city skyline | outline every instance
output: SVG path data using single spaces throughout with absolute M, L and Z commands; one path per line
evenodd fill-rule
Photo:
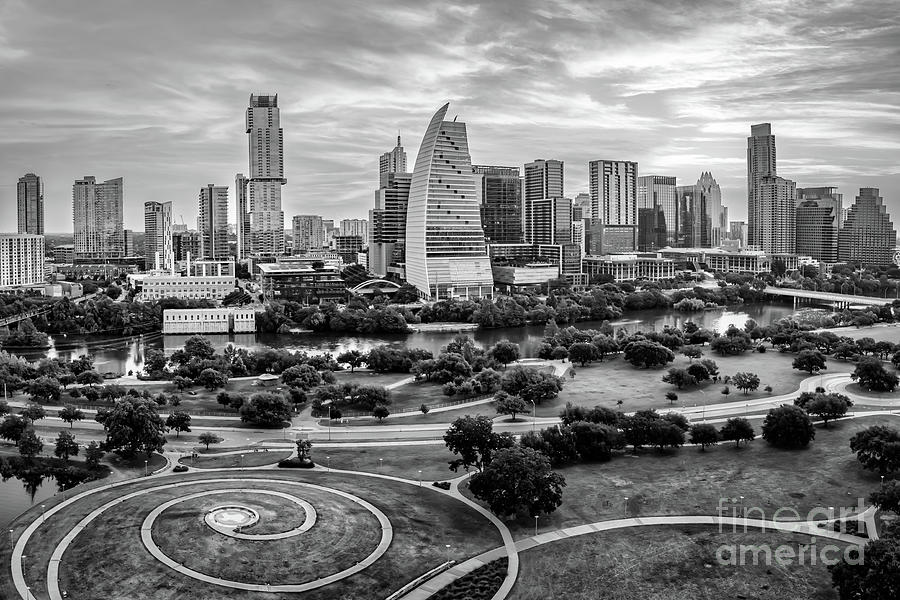
M 196 5 L 173 4 L 167 12 L 139 4 L 121 5 L 121 10 L 101 12 L 99 2 L 46 8 L 41 3 L 5 2 L 0 6 L 0 60 L 9 83 L 0 93 L 3 162 L 0 166 L 0 218 L 15 218 L 15 184 L 26 172 L 38 173 L 44 179 L 48 234 L 71 230 L 70 182 L 88 172 L 124 177 L 125 228 L 141 230 L 144 201 L 173 201 L 175 223 L 196 221 L 196 189 L 210 181 L 229 182 L 246 168 L 246 134 L 240 125 L 248 94 L 263 91 L 280 94 L 286 173 L 292 174 L 282 193 L 286 223 L 294 214 L 321 214 L 338 219 L 365 216 L 371 205 L 372 173 L 400 130 L 410 148 L 420 146 L 423 122 L 448 98 L 468 122 L 473 163 L 521 166 L 539 156 L 566 162 L 566 188 L 572 196 L 588 189 L 588 161 L 606 157 L 637 161 L 641 175 L 673 176 L 686 185 L 708 170 L 718 179 L 731 220 L 746 220 L 745 139 L 750 123 L 771 122 L 778 133 L 780 173 L 803 186 L 836 186 L 848 197 L 861 187 L 878 187 L 890 212 L 900 212 L 898 72 L 894 55 L 899 26 L 889 18 L 891 3 L 873 1 L 825 10 L 819 5 L 768 3 L 764 7 L 716 2 L 678 9 L 645 3 L 596 11 L 574 1 L 556 8 L 523 3 L 367 5 L 350 12 L 323 5 L 299 7 L 274 4 L 249 16 L 225 9 L 214 15 Z M 429 31 L 439 21 L 455 42 L 432 41 Z M 311 31 L 297 37 L 295 11 L 302 11 Z M 753 23 L 767 28 L 768 45 L 757 45 Z M 214 33 L 205 45 L 188 44 L 206 29 Z M 233 189 L 229 191 L 229 222 L 235 222 Z M 401 66 L 400 76 L 382 77 L 378 73 Z M 640 44 L 619 43 L 640 31 Z M 231 32 L 227 44 L 217 43 L 222 31 Z M 701 45 L 671 39 L 704 39 Z

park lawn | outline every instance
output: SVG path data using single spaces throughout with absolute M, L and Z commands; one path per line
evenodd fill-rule
M 686 600 L 730 598 L 752 598 L 756 600 L 829 600 L 837 598 L 826 566 L 821 563 L 822 547 L 832 544 L 843 552 L 847 545 L 818 537 L 815 565 L 809 558 L 809 546 L 804 552 L 805 561 L 794 560 L 792 564 L 753 564 L 752 553 L 745 553 L 744 564 L 722 564 L 715 553 L 723 546 L 768 545 L 773 553 L 776 547 L 786 546 L 799 555 L 800 546 L 809 542 L 808 536 L 775 531 L 720 532 L 714 527 L 682 526 L 651 527 L 647 526 L 595 533 L 549 543 L 519 553 L 520 567 L 517 581 L 508 599 L 513 600 L 542 600 L 546 598 L 565 598 L 569 600 Z M 841 554 L 833 551 L 827 557 Z
M 348 370 L 333 372 L 338 383 L 352 383 L 360 385 L 371 385 L 386 386 L 394 384 L 410 377 L 410 373 L 377 373 L 373 371 L 361 370 L 356 370 L 352 373 Z
M 830 329 L 826 330 L 842 337 L 848 337 L 857 340 L 864 337 L 870 337 L 877 341 L 887 341 L 895 344 L 900 343 L 900 325 L 896 324 L 886 325 L 882 324 L 873 326 L 856 328 L 857 327 L 845 327 Z
M 499 533 L 477 512 L 450 497 L 428 488 L 364 476 L 322 472 L 268 470 L 247 472 L 190 473 L 136 480 L 125 486 L 99 492 L 67 508 L 41 525 L 26 547 L 26 578 L 38 597 L 44 596 L 47 562 L 54 548 L 65 534 L 87 513 L 108 501 L 141 488 L 160 485 L 168 481 L 199 481 L 211 478 L 257 477 L 272 480 L 300 480 L 341 489 L 364 498 L 385 512 L 392 524 L 394 539 L 386 554 L 372 567 L 343 581 L 303 595 L 312 599 L 385 597 L 405 583 L 450 558 L 459 561 L 498 546 L 502 543 Z M 74 597 L 122 600 L 133 598 L 135 588 L 148 600 L 185 598 L 247 598 L 246 592 L 209 585 L 175 574 L 150 556 L 139 541 L 137 528 L 149 510 L 168 498 L 187 494 L 184 487 L 177 492 L 165 491 L 139 497 L 111 509 L 84 531 L 65 555 L 61 569 L 62 588 Z M 0 597 L 12 597 L 8 544 L 0 545 Z M 40 515 L 40 508 L 32 508 L 11 525 L 17 538 L 36 515 Z M 288 555 L 269 558 L 296 562 L 298 547 L 296 543 Z M 189 537 L 181 536 L 171 541 L 190 551 Z M 272 594 L 266 597 L 289 600 L 297 594 Z M 202 490 L 229 485 L 197 483 Z M 46 506 L 55 505 L 62 497 L 54 497 Z M 215 560 L 216 556 L 205 556 L 205 560 Z
M 731 393 L 727 398 L 720 393 L 725 384 L 709 382 L 680 390 L 660 380 L 670 368 L 685 368 L 692 363 L 685 357 L 676 353 L 675 361 L 664 367 L 656 369 L 639 369 L 624 361 L 621 356 L 602 362 L 595 362 L 584 367 L 575 364 L 575 377 L 566 376 L 563 390 L 556 399 L 537 406 L 537 416 L 557 416 L 567 402 L 587 406 L 599 405 L 628 412 L 652 408 L 664 410 L 669 404 L 664 395 L 672 390 L 679 396 L 678 404 L 692 405 L 711 404 L 786 394 L 798 390 L 800 382 L 811 374 L 792 369 L 791 365 L 795 355 L 791 353 L 780 353 L 770 349 L 766 353 L 748 352 L 742 355 L 722 357 L 709 352 L 707 348 L 703 358 L 710 358 L 717 363 L 721 377 L 742 371 L 756 373 L 760 378 L 760 388 L 745 395 L 730 383 Z M 848 370 L 844 363 L 832 361 L 829 357 L 825 365 L 841 372 Z M 768 385 L 774 388 L 770 394 L 763 389 Z
M 636 456 L 629 452 L 606 463 L 585 463 L 559 469 L 567 484 L 563 491 L 563 504 L 552 514 L 541 517 L 540 526 L 546 530 L 564 528 L 607 519 L 621 518 L 627 516 L 682 514 L 715 515 L 721 499 L 737 499 L 743 495 L 745 508 L 759 507 L 769 519 L 778 508 L 794 509 L 804 514 L 816 507 L 857 507 L 859 498 L 865 499 L 880 484 L 879 476 L 863 469 L 849 447 L 849 440 L 854 433 L 874 424 L 900 425 L 900 418 L 872 417 L 837 422 L 826 428 L 816 426 L 816 438 L 806 450 L 781 450 L 772 447 L 759 437 L 747 446 L 736 449 L 733 443 L 724 443 L 703 452 L 693 446 L 663 453 L 651 449 L 643 450 Z M 533 535 L 534 519 L 525 518 L 507 523 L 517 538 Z M 460 489 L 472 495 L 464 484 Z M 725 500 L 722 505 L 733 507 Z
M 349 419 L 342 423 L 336 419 L 332 424 L 333 428 L 383 425 L 387 426 L 432 424 L 439 423 L 449 423 L 458 417 L 468 415 L 476 416 L 483 415 L 493 417 L 497 415 L 495 406 L 492 402 L 471 406 L 463 406 L 457 409 L 438 412 L 431 411 L 426 416 L 418 412 L 412 415 L 397 417 L 388 416 L 382 423 L 373 417 L 364 417 Z M 401 412 L 392 405 L 388 408 L 392 413 Z M 319 421 L 320 425 L 327 426 L 327 418 Z
M 179 459 L 178 463 L 200 469 L 237 468 L 243 467 L 248 468 L 275 464 L 279 461 L 290 457 L 292 453 L 288 451 L 257 451 L 249 450 L 243 454 L 209 455 L 202 455 L 193 460 L 189 457 Z
M 313 458 L 318 465 L 336 469 L 370 472 L 399 477 L 416 481 L 421 469 L 423 481 L 442 481 L 458 477 L 461 473 L 453 473 L 447 464 L 456 457 L 441 442 L 433 444 L 404 445 L 379 447 L 315 448 Z
M 418 410 L 423 403 L 430 406 L 455 401 L 457 396 L 446 396 L 443 392 L 441 384 L 424 381 L 407 383 L 391 390 L 391 402 L 390 409 L 394 412 L 401 412 Z

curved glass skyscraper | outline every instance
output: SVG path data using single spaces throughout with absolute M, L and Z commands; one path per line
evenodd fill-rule
M 416 161 L 410 188 L 406 227 L 406 278 L 426 299 L 492 296 L 493 280 L 482 227 L 467 139 L 465 122 L 443 120 L 449 107 L 448 102 L 435 113 L 425 133 Z

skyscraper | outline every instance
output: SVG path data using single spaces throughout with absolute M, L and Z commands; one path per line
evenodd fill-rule
M 365 219 L 344 219 L 340 221 L 339 226 L 338 235 L 343 236 L 358 236 L 362 238 L 364 245 L 368 243 L 369 236 L 368 232 L 369 222 Z
M 859 194 L 851 207 L 839 233 L 839 262 L 856 262 L 872 266 L 885 266 L 891 263 L 893 251 L 897 244 L 896 231 L 877 188 L 860 188 Z
M 796 251 L 798 255 L 811 257 L 816 260 L 828 263 L 835 263 L 838 259 L 838 236 L 841 224 L 842 195 L 834 187 L 822 187 L 818 188 L 797 188 L 796 224 Z
M 650 175 L 637 177 L 638 243 L 638 247 L 642 250 L 655 250 L 662 247 L 677 245 L 680 225 L 675 177 L 665 176 Z
M 456 120 L 444 121 L 449 102 L 436 112 L 426 130 L 415 164 L 408 203 L 406 231 L 406 278 L 426 298 L 454 296 L 470 297 L 492 296 L 493 278 L 487 253 L 474 184 L 465 123 Z
M 303 254 L 312 249 L 322 249 L 325 245 L 325 230 L 322 217 L 315 215 L 298 215 L 293 217 L 292 223 L 293 239 L 293 254 Z
M 206 259 L 225 259 L 229 257 L 228 232 L 228 187 L 209 184 L 205 187 L 200 189 L 199 202 L 198 230 L 200 234 L 200 255 Z
M 282 209 L 281 188 L 287 181 L 284 177 L 283 152 L 283 131 L 280 125 L 280 112 L 277 101 L 277 95 L 251 95 L 249 107 L 246 112 L 246 131 L 249 135 L 249 162 L 250 172 L 247 184 L 247 206 L 249 214 L 250 243 L 249 247 L 252 254 L 273 256 L 284 254 L 284 215 Z
M 250 215 L 248 211 L 247 195 L 248 189 L 249 179 L 242 174 L 236 174 L 235 180 L 236 228 L 236 236 L 237 240 L 236 249 L 236 255 L 238 262 L 247 259 L 251 254 Z
M 523 239 L 522 194 L 522 185 L 519 167 L 475 165 L 473 168 L 476 196 L 480 208 L 482 225 L 487 243 L 502 244 L 521 243 Z
M 523 228 L 525 241 L 530 241 L 532 237 L 532 203 L 537 200 L 548 198 L 560 198 L 564 196 L 564 161 L 538 159 L 524 165 L 523 198 Z
M 148 201 L 144 203 L 145 213 L 145 227 L 144 252 L 147 268 L 163 269 L 170 270 L 174 268 L 174 258 L 172 220 L 172 202 L 163 202 Z
M 125 254 L 125 246 L 123 216 L 123 178 L 117 178 L 100 183 L 92 176 L 86 176 L 81 180 L 76 180 L 73 186 L 73 222 L 75 259 L 84 261 L 97 260 L 103 261 L 123 258 Z
M 29 173 L 18 179 L 17 190 L 17 203 L 18 233 L 24 233 L 40 235 L 44 235 L 44 199 L 42 178 L 32 173 Z
M 679 209 L 679 246 L 686 247 L 714 247 L 721 244 L 722 234 L 721 222 L 722 218 L 721 193 L 720 188 L 714 177 L 708 172 L 703 172 L 695 185 L 686 186 L 677 186 L 677 193 Z
M 769 123 L 751 125 L 751 135 L 748 139 L 747 157 L 748 179 L 748 244 L 769 253 L 795 253 L 795 240 L 796 186 L 795 182 L 777 176 L 775 140 Z
M 620 235 L 622 226 L 634 227 L 636 233 L 638 223 L 637 202 L 637 183 L 638 163 L 629 161 L 594 160 L 589 163 L 591 206 L 591 219 L 607 225 L 619 226 Z
M 397 279 L 402 278 L 402 264 L 405 260 L 405 251 L 404 244 L 406 229 L 406 214 L 412 174 L 406 173 L 407 157 L 398 137 L 398 144 L 392 151 L 382 154 L 379 160 L 379 187 L 376 191 L 374 209 L 369 211 L 369 270 L 380 277 L 392 276 Z M 391 269 L 392 264 L 396 265 Z
M 384 187 L 386 184 L 385 176 L 390 173 L 407 173 L 407 155 L 401 143 L 401 138 L 399 134 L 397 137 L 397 145 L 392 150 L 381 155 L 379 159 L 379 187 Z

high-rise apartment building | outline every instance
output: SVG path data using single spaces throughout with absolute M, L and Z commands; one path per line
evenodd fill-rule
M 145 236 L 144 241 L 144 252 L 147 268 L 172 270 L 174 266 L 173 234 L 172 227 L 172 202 L 164 202 L 146 201 L 144 205 Z
M 80 180 L 76 180 L 73 186 L 73 211 L 74 249 L 76 261 L 102 261 L 119 259 L 125 257 L 125 248 L 123 210 L 123 179 L 119 178 L 97 183 L 95 177 L 87 176 Z
M 236 257 L 238 261 L 246 260 L 251 254 L 250 214 L 248 210 L 248 201 L 247 197 L 248 191 L 249 179 L 240 173 L 235 176 L 235 194 L 236 216 L 237 221 L 235 226 L 236 240 Z
M 777 176 L 776 161 L 775 136 L 771 132 L 771 123 L 751 125 L 751 135 L 748 139 L 747 157 L 748 181 L 748 244 L 767 253 L 794 253 L 796 228 L 795 222 L 796 204 L 796 186 L 795 182 Z
M 43 235 L 19 233 L 20 234 L 0 234 L 0 287 L 13 286 L 35 285 L 45 281 L 44 265 L 45 243 Z
M 201 258 L 201 235 L 199 231 L 186 229 L 173 232 L 173 250 L 174 260 L 179 262 L 188 260 L 188 256 L 193 261 Z
M 293 239 L 293 254 L 303 254 L 310 250 L 317 250 L 325 247 L 325 230 L 322 217 L 315 215 L 298 215 L 293 217 L 292 223 Z
M 532 201 L 548 198 L 559 198 L 564 197 L 564 161 L 537 159 L 524 165 L 523 192 L 523 229 L 525 241 L 530 241 L 532 234 Z
M 572 200 L 568 198 L 546 198 L 532 201 L 532 226 L 530 230 L 530 238 L 527 242 L 535 244 L 569 244 L 573 243 L 572 222 Z
M 425 298 L 445 298 L 449 296 L 473 297 L 492 296 L 493 278 L 486 247 L 475 189 L 465 123 L 456 120 L 444 121 L 450 103 L 436 111 L 426 130 L 415 164 L 408 203 L 406 231 L 406 278 Z
M 596 160 L 589 163 L 591 206 L 591 219 L 607 225 L 633 227 L 636 233 L 638 225 L 637 200 L 637 183 L 638 163 L 629 161 Z
M 877 188 L 860 188 L 856 201 L 850 208 L 847 217 L 839 232 L 839 261 L 860 263 L 866 266 L 885 266 L 891 263 L 894 250 L 897 244 L 896 231 Z
M 665 176 L 650 175 L 637 178 L 638 241 L 639 250 L 650 251 L 667 246 L 676 246 L 678 242 L 679 230 L 680 226 L 675 177 Z
M 287 181 L 284 176 L 283 143 L 283 131 L 280 125 L 280 112 L 276 95 L 250 95 L 250 104 L 246 112 L 246 132 L 249 136 L 249 179 L 247 183 L 246 203 L 249 216 L 249 229 L 250 233 L 249 248 L 253 255 L 276 256 L 284 253 L 284 214 L 282 210 L 281 188 Z M 239 213 L 238 218 L 239 225 L 243 217 Z M 241 197 L 240 189 L 235 196 Z
M 397 145 L 392 150 L 381 155 L 379 159 L 379 188 L 384 188 L 387 184 L 385 176 L 391 173 L 407 173 L 407 155 L 401 143 L 401 138 L 399 134 L 397 137 Z
M 703 172 L 695 185 L 686 186 L 678 186 L 677 190 L 679 221 L 679 234 L 677 247 L 715 247 L 721 245 L 723 226 L 722 228 L 723 210 L 721 203 L 721 190 L 714 177 L 708 172 Z
M 230 256 L 228 240 L 228 186 L 217 186 L 209 184 L 205 187 L 200 189 L 199 202 L 198 230 L 200 234 L 200 253 L 203 259 L 225 259 Z
M 344 219 L 340 221 L 338 235 L 343 236 L 358 236 L 362 238 L 364 245 L 368 243 L 369 235 L 369 222 L 365 219 Z
M 521 243 L 523 239 L 522 184 L 519 167 L 476 165 L 473 168 L 476 196 L 481 212 L 481 219 L 486 241 L 491 244 L 504 244 Z
M 797 188 L 796 225 L 796 254 L 803 256 L 810 256 L 816 260 L 828 263 L 835 263 L 838 259 L 838 236 L 841 224 L 842 195 L 834 187 L 821 187 L 817 188 Z
M 388 277 L 393 271 L 397 278 L 401 277 L 402 265 L 405 261 L 405 243 L 407 209 L 412 173 L 388 173 L 381 176 L 382 186 L 375 192 L 375 208 L 369 212 L 370 226 L 369 251 L 369 270 L 380 277 Z
M 44 196 L 42 178 L 32 173 L 28 173 L 19 179 L 17 185 L 17 209 L 18 233 L 25 233 L 39 235 L 44 235 Z

